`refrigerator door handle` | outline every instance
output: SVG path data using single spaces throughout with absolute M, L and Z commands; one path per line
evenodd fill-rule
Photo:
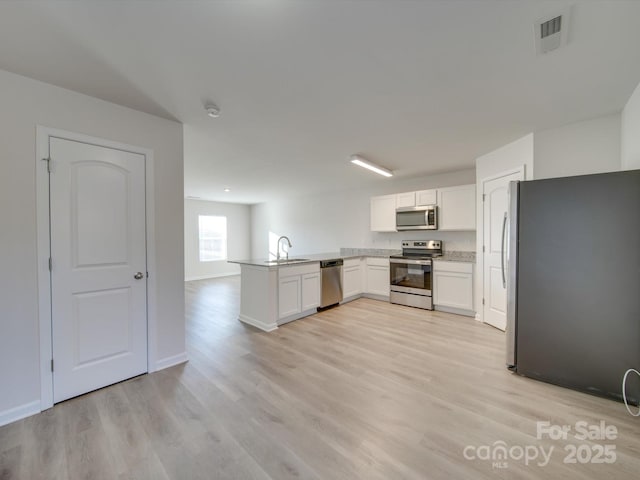
M 507 286 L 507 324 L 506 328 L 507 346 L 507 367 L 512 370 L 516 370 L 517 351 L 516 346 L 516 333 L 517 328 L 516 315 L 517 270 L 517 262 L 518 246 L 517 242 L 518 224 L 518 182 L 513 181 L 509 183 L 508 206 L 508 219 L 509 223 L 508 234 L 507 263 L 509 280 Z
M 504 214 L 502 226 L 501 243 L 501 269 L 503 288 L 506 288 L 505 262 L 505 238 L 507 218 L 507 211 Z

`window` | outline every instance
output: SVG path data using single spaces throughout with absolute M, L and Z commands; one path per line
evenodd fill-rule
M 202 262 L 221 260 L 226 260 L 227 256 L 227 217 L 221 216 L 199 215 L 199 260 Z

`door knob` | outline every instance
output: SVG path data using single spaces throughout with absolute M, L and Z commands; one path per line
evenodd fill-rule
M 144 278 L 144 274 L 141 272 L 137 272 L 134 276 L 135 279 L 138 280 L 142 279 Z

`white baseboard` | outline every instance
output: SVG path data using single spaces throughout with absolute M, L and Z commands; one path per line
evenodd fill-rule
M 476 318 L 476 312 L 469 310 L 442 306 L 436 305 L 435 307 L 434 305 L 434 310 L 449 313 L 456 314 L 464 316 Z
M 380 294 L 367 293 L 363 293 L 362 297 L 371 299 L 385 302 L 389 302 L 390 298 L 389 296 L 379 295 Z
M 254 318 L 245 315 L 239 314 L 239 320 L 245 323 L 255 327 L 266 332 L 270 332 L 277 329 L 279 327 L 275 324 L 269 324 Z
M 171 367 L 188 361 L 188 357 L 186 352 L 162 359 L 156 362 L 156 367 L 154 371 L 157 371 Z
M 228 272 L 230 273 L 225 273 L 213 274 L 198 276 L 185 277 L 185 282 L 192 281 L 209 279 L 225 277 L 234 276 L 240 275 L 240 272 Z
M 357 294 L 347 297 L 343 298 L 343 299 L 340 303 L 341 305 L 358 299 L 361 298 L 362 298 L 362 294 Z
M 300 319 L 307 317 L 316 313 L 317 313 L 317 307 L 315 307 L 308 310 L 278 320 L 278 326 Z
M 41 412 L 40 408 L 41 404 L 40 400 L 36 400 L 4 411 L 0 413 L 0 427 L 9 424 L 27 417 Z

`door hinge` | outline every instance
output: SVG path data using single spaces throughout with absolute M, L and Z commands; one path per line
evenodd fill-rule
M 485 300 L 483 297 L 482 301 L 482 305 L 485 305 Z
M 49 271 L 52 271 L 52 259 L 50 256 L 48 260 L 48 265 Z
M 51 158 L 49 157 L 47 158 L 43 158 L 42 161 L 46 161 L 47 163 L 47 172 L 50 173 L 51 173 Z
M 486 195 L 486 194 L 482 194 L 482 200 L 484 203 Z
M 149 278 L 149 272 L 147 270 L 146 274 L 146 277 Z
M 55 360 L 51 359 L 51 372 L 55 371 L 54 370 L 54 361 Z
M 485 252 L 485 247 L 483 244 L 482 251 Z

